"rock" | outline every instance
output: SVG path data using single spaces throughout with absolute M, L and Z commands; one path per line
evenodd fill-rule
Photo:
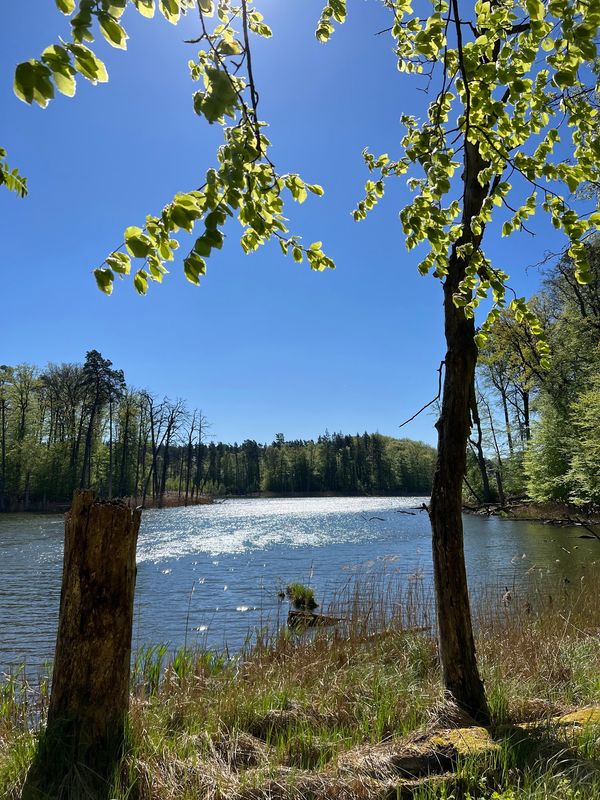
M 552 721 L 559 725 L 566 726 L 584 727 L 590 725 L 600 725 L 600 706 L 591 706 L 584 708 L 575 710 L 575 711 L 556 717 Z

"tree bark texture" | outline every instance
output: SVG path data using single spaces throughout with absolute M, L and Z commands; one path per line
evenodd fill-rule
M 120 501 L 98 501 L 93 490 L 77 490 L 74 495 L 72 507 L 65 520 L 65 546 L 59 622 L 46 734 L 28 783 L 28 791 L 22 797 L 55 796 L 53 787 L 61 786 L 62 798 L 79 797 L 73 783 L 73 776 L 78 774 L 77 783 L 87 775 L 95 785 L 90 796 L 103 797 L 102 787 L 109 779 L 122 748 L 129 702 L 130 663 L 136 569 L 135 557 L 141 510 L 133 510 Z
M 470 413 L 474 389 L 474 376 L 477 354 L 473 319 L 467 318 L 463 308 L 455 305 L 453 297 L 465 275 L 466 263 L 457 253 L 457 247 L 468 241 L 478 245 L 470 232 L 470 218 L 479 213 L 488 188 L 480 186 L 476 177 L 484 165 L 476 147 L 467 142 L 465 156 L 463 227 L 463 235 L 453 248 L 444 285 L 444 312 L 447 349 L 445 367 L 441 416 L 437 422 L 438 436 L 438 454 L 433 483 L 430 513 L 440 659 L 445 687 L 456 703 L 476 720 L 486 724 L 490 719 L 484 688 L 478 672 L 470 609 L 464 554 L 462 515 L 462 485 L 466 470 L 466 451 L 471 425 Z

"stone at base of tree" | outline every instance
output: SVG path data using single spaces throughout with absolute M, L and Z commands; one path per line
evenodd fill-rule
M 114 770 L 123 748 L 128 710 L 134 593 L 136 572 L 135 554 L 141 515 L 141 509 L 131 509 L 121 501 L 100 501 L 91 490 L 77 490 L 74 495 L 72 508 L 65 518 L 65 545 L 58 631 L 47 725 L 23 792 L 23 800 L 32 800 L 44 797 L 66 800 L 89 796 L 99 800 L 108 795 Z

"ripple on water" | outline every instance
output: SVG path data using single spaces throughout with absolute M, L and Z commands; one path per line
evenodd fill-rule
M 395 511 L 420 506 L 425 498 L 312 498 L 233 500 L 208 506 L 144 511 L 138 550 L 138 567 L 133 648 L 145 643 L 195 644 L 236 649 L 253 629 L 285 617 L 287 606 L 276 595 L 290 581 L 310 582 L 320 603 L 325 606 L 337 588 L 358 576 L 384 573 L 401 579 L 407 587 L 417 585 L 427 589 L 431 581 L 430 530 L 426 513 L 399 514 Z M 58 612 L 62 563 L 63 516 L 0 515 L 0 668 L 26 659 L 33 667 L 52 656 Z M 491 581 L 503 587 L 551 573 L 577 582 L 596 556 L 596 542 L 575 541 L 581 530 L 562 530 L 549 538 L 547 526 L 469 516 L 465 521 L 465 552 L 471 585 Z

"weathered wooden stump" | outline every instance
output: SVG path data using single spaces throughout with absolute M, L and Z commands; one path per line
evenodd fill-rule
M 51 693 L 46 731 L 41 741 L 37 758 L 30 771 L 23 795 L 24 799 L 50 796 L 72 799 L 85 796 L 103 797 L 123 746 L 129 701 L 131 647 L 136 569 L 135 556 L 142 509 L 132 509 L 120 501 L 100 501 L 92 490 L 75 491 L 72 508 L 65 518 L 65 544 L 59 620 Z

